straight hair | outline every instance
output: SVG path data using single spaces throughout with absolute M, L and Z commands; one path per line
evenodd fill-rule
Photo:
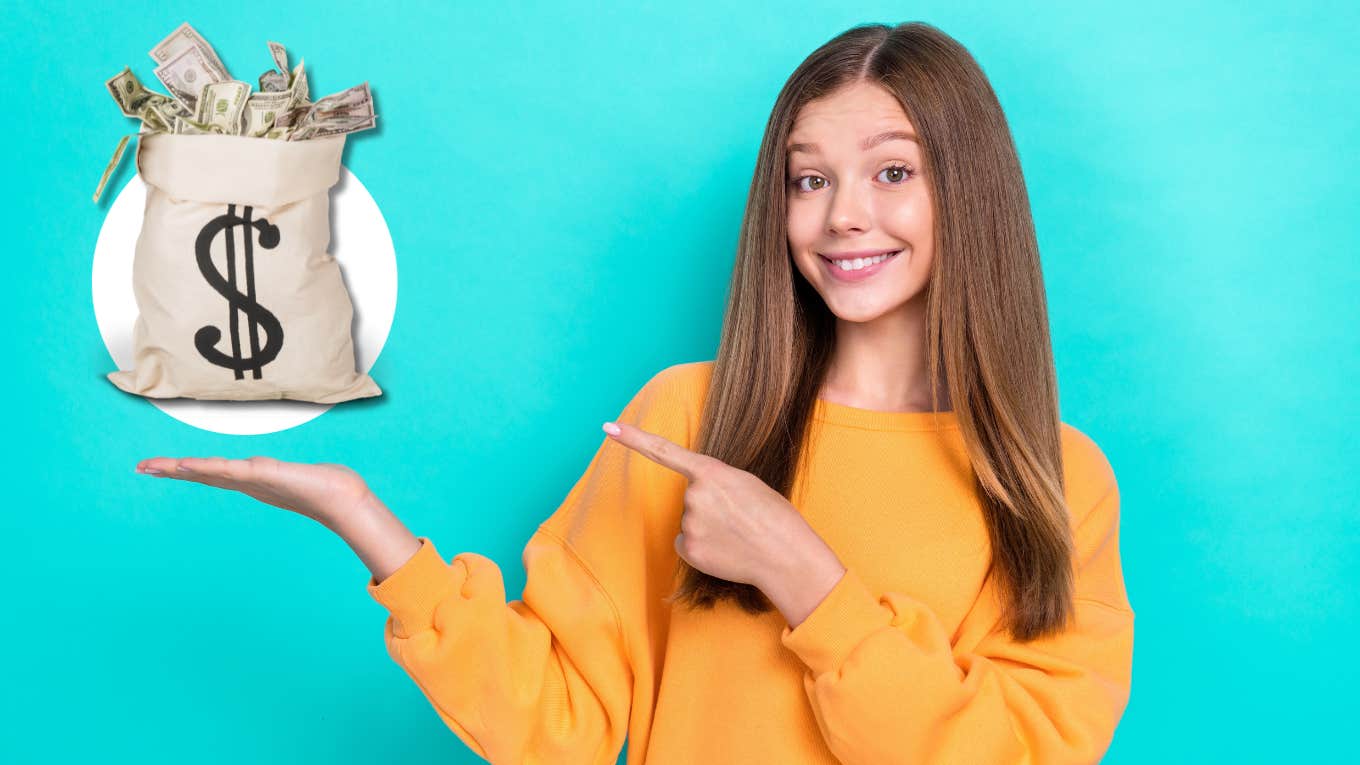
M 1061 629 L 1070 618 L 1075 577 L 1068 509 L 1065 504 L 1058 397 L 1039 253 L 1020 163 L 1004 113 L 981 67 L 960 43 L 927 23 L 857 25 L 820 46 L 797 67 L 778 94 L 760 146 L 738 242 L 718 348 L 694 450 L 750 472 L 789 499 L 795 475 L 805 461 L 813 406 L 825 379 L 835 345 L 835 315 L 792 263 L 787 240 L 787 139 L 802 106 L 853 82 L 877 83 L 897 98 L 917 133 L 935 216 L 933 264 L 927 285 L 928 355 L 932 409 L 939 412 L 939 384 L 943 379 L 966 446 L 992 549 L 988 572 L 1002 593 L 1002 620 L 1015 640 L 1030 640 Z M 680 559 L 676 574 L 681 583 L 668 599 L 694 610 L 727 599 L 754 615 L 774 608 L 757 586 L 714 578 Z

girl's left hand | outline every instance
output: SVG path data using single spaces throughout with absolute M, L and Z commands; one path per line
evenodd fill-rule
M 768 594 L 785 570 L 805 559 L 803 554 L 823 542 L 788 500 L 750 472 L 729 465 L 716 458 L 693 452 L 663 437 L 625 423 L 615 423 L 621 432 L 610 437 L 651 460 L 688 478 L 679 533 L 675 540 L 675 551 L 694 568 L 724 580 L 755 585 Z

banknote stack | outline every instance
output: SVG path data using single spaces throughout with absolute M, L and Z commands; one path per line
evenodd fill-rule
M 290 70 L 286 47 L 276 42 L 267 42 L 275 66 L 258 76 L 258 90 L 252 94 L 250 83 L 232 78 L 210 44 L 186 21 L 148 52 L 156 64 L 154 73 L 170 95 L 148 90 L 127 66 L 105 83 L 124 116 L 141 119 L 140 134 L 160 132 L 184 135 L 210 133 L 290 141 L 298 141 L 356 132 L 374 127 L 376 118 L 368 82 L 311 102 L 303 60 Z M 93 195 L 97 202 L 111 173 L 117 167 L 131 134 L 121 139 Z

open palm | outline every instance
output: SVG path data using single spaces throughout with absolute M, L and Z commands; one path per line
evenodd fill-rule
M 330 527 L 356 509 L 372 496 L 366 482 L 352 469 L 336 463 L 294 463 L 263 456 L 254 456 L 246 459 L 225 459 L 221 457 L 154 457 L 138 462 L 136 471 L 150 475 L 190 481 L 240 492 L 271 505 L 298 513 Z

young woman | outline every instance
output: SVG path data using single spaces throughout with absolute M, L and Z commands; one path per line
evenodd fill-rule
M 650 379 L 626 406 L 565 501 L 527 542 L 523 599 L 507 602 L 498 565 L 470 551 L 446 561 L 429 538 L 414 536 L 351 469 L 331 464 L 293 464 L 272 459 L 154 458 L 139 462 L 140 471 L 232 489 L 315 519 L 344 538 L 373 573 L 367 592 L 389 610 L 385 644 L 445 722 L 476 753 L 494 762 L 613 763 L 627 740 L 629 763 L 1096 763 L 1107 749 L 1129 698 L 1134 614 L 1124 589 L 1118 546 L 1119 493 L 1110 464 L 1093 440 L 1060 420 L 1041 269 L 1022 172 L 1003 112 L 983 72 L 964 48 L 931 25 L 856 26 L 817 49 L 793 73 L 778 97 L 759 150 L 716 359 L 668 366 Z

